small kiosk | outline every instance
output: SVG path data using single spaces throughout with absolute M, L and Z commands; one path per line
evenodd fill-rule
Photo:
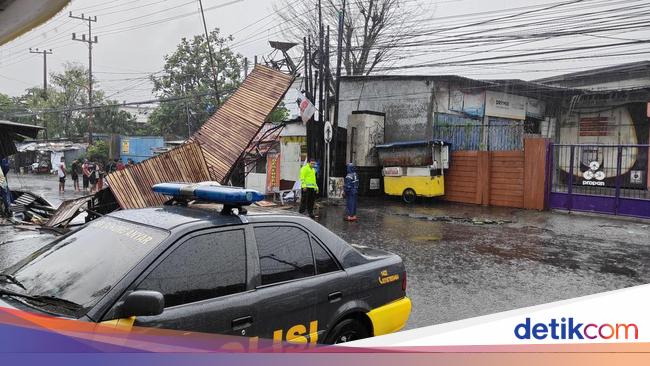
M 387 195 L 396 196 L 401 196 L 405 203 L 413 203 L 418 196 L 427 197 L 433 197 L 445 195 L 444 180 L 445 171 L 449 169 L 450 157 L 450 144 L 440 140 L 432 141 L 415 141 L 376 145 L 380 164 L 383 168 L 382 172 L 384 183 L 384 191 Z

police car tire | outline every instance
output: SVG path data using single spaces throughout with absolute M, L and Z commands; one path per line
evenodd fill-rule
M 342 343 L 371 337 L 369 331 L 364 324 L 362 324 L 358 319 L 348 318 L 341 321 L 332 328 L 324 343 L 327 344 L 331 344 Z
M 406 189 L 405 189 L 402 195 L 402 198 L 405 203 L 409 204 L 415 202 L 417 196 L 415 191 L 413 189 L 409 188 L 408 188 Z

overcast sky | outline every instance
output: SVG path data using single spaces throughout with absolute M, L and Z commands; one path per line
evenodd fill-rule
M 22 94 L 27 87 L 42 85 L 42 55 L 29 54 L 28 48 L 52 48 L 55 54 L 48 56 L 48 71 L 61 71 L 65 62 L 79 62 L 87 65 L 88 59 L 87 44 L 70 40 L 73 31 L 79 35 L 87 32 L 87 23 L 67 17 L 70 10 L 78 16 L 81 12 L 98 18 L 93 31 L 99 38 L 99 43 L 95 45 L 93 69 L 100 88 L 112 99 L 123 101 L 138 101 L 152 98 L 150 83 L 143 79 L 147 74 L 162 69 L 164 55 L 172 52 L 180 39 L 203 33 L 197 0 L 117 0 L 113 1 L 91 0 L 73 0 L 66 9 L 46 23 L 0 48 L 0 92 L 14 96 Z M 223 34 L 234 34 L 233 49 L 252 60 L 253 56 L 267 54 L 270 50 L 267 43 L 268 37 L 282 41 L 282 35 L 277 35 L 277 17 L 273 15 L 273 0 L 203 0 L 208 28 L 221 28 Z M 453 73 L 475 78 L 512 78 L 533 79 L 585 69 L 650 58 L 647 54 L 591 59 L 569 60 L 551 64 L 545 63 L 482 67 L 440 67 L 423 69 L 391 71 L 397 73 L 439 74 Z M 407 6 L 420 2 L 429 6 L 431 11 L 430 27 L 440 24 L 448 26 L 458 22 L 468 22 L 461 15 L 482 12 L 492 12 L 490 16 L 495 17 L 509 9 L 541 4 L 554 4 L 560 1 L 518 0 L 442 0 L 435 2 L 427 0 L 403 0 Z M 521 50 L 551 49 L 569 44 L 573 46 L 603 42 L 605 38 L 575 38 L 569 41 L 530 44 Z M 650 39 L 650 29 L 607 33 L 610 41 Z M 414 55 L 401 63 L 435 62 L 446 56 L 436 52 Z M 638 0 L 623 1 L 611 0 L 611 4 L 650 3 Z M 481 53 L 481 58 L 504 54 L 502 50 Z M 623 50 L 650 51 L 646 44 Z M 603 5 L 603 0 L 584 0 Z M 143 26 L 158 19 L 162 21 L 149 26 Z M 588 8 L 576 11 L 586 12 Z

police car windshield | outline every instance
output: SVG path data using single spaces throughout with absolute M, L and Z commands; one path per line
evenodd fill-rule
M 169 235 L 166 231 L 156 229 L 109 217 L 105 217 L 91 222 L 88 226 L 43 247 L 4 272 L 12 276 L 24 288 L 21 292 L 31 296 L 45 296 L 54 297 L 80 305 L 80 309 L 73 314 L 66 314 L 81 317 L 91 308 L 131 269 L 162 241 Z

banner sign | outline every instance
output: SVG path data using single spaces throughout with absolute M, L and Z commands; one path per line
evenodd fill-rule
M 486 91 L 486 101 L 485 114 L 489 116 L 497 117 L 520 120 L 525 120 L 526 116 L 526 97 L 491 91 Z
M 267 157 L 266 193 L 278 191 L 280 188 L 280 164 L 281 160 L 280 158 L 280 154 L 275 153 L 273 154 L 268 154 Z
M 342 177 L 329 177 L 328 188 L 328 197 L 331 198 L 343 198 L 344 186 L 344 178 Z
M 122 139 L 121 144 L 121 153 L 124 154 L 129 154 L 130 148 L 130 141 L 127 139 Z
M 470 116 L 479 117 L 484 117 L 485 113 L 485 107 L 486 95 L 485 91 L 480 91 L 476 92 L 463 92 L 463 104 L 462 111 L 466 114 Z
M 485 91 L 464 91 L 460 89 L 449 89 L 449 101 L 448 110 L 456 112 L 461 112 L 469 116 L 476 117 L 484 117 L 485 109 Z

